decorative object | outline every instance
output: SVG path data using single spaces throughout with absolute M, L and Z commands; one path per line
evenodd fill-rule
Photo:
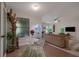
M 30 30 L 30 32 L 33 38 L 34 32 L 34 30 Z
M 61 28 L 61 33 L 64 33 L 64 28 Z
M 65 35 L 64 30 L 64 28 L 61 28 L 59 35 Z
M 14 51 L 17 47 L 16 40 L 17 42 L 16 37 L 16 12 L 15 14 L 11 8 L 7 14 L 7 20 L 9 21 L 10 25 L 9 31 L 11 31 L 7 33 L 7 39 L 8 43 L 11 43 L 9 44 L 8 45 L 7 52 L 10 53 L 8 52 Z
M 55 32 L 55 24 L 53 24 L 53 32 Z

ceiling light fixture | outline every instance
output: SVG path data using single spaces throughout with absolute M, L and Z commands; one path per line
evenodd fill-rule
M 38 4 L 34 4 L 33 6 L 32 4 L 32 8 L 35 10 L 38 10 L 39 9 L 39 5 Z
M 57 20 L 53 22 L 57 23 L 59 21 Z

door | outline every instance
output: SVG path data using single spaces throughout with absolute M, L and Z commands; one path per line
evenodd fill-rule
M 7 14 L 6 10 L 5 3 L 1 2 L 0 5 L 0 56 L 5 56 L 6 55 L 7 43 Z

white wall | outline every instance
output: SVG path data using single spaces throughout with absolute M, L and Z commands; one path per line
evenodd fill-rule
M 69 27 L 74 26 L 76 27 L 76 32 L 69 32 L 73 37 L 74 39 L 78 39 L 79 41 L 78 36 L 78 30 L 77 30 L 79 27 L 78 26 L 78 22 L 79 22 L 76 18 L 75 19 L 73 15 L 73 17 L 71 16 L 65 16 L 59 19 L 61 20 L 56 24 L 56 33 L 60 33 L 61 28 Z M 65 33 L 67 33 L 66 31 Z
M 76 39 L 79 40 L 79 17 L 78 14 L 74 13 L 73 15 L 72 13 L 69 14 L 69 13 L 59 18 L 58 20 L 60 21 L 58 23 L 56 23 L 56 27 L 55 27 L 55 34 L 57 34 L 60 33 L 61 30 L 61 28 L 65 28 L 65 27 L 71 27 L 71 26 L 75 26 L 76 27 L 76 32 L 70 32 L 70 33 L 73 36 L 73 39 Z M 51 24 L 51 27 L 53 23 L 55 22 L 53 21 L 54 19 L 53 16 L 51 17 L 48 15 L 48 17 L 47 16 L 46 17 L 45 16 L 44 17 L 42 17 L 42 20 L 44 22 L 45 20 L 50 22 L 49 24 Z M 67 32 L 65 32 L 66 34 Z M 52 23 L 51 23 L 52 22 Z
M 25 14 L 20 12 L 20 13 L 16 11 L 17 18 L 18 17 L 20 17 L 29 18 L 30 22 L 30 30 L 32 27 L 33 26 L 37 24 L 41 24 L 42 22 L 41 21 L 41 17 L 36 16 L 32 15 L 28 15 L 26 12 Z M 30 36 L 31 36 L 31 35 L 30 34 Z
M 79 23 L 79 16 L 78 17 L 79 13 L 76 12 L 73 12 L 74 13 L 70 12 L 69 10 L 68 13 L 67 12 L 62 14 L 63 16 L 59 20 L 61 20 L 58 23 L 56 23 L 56 31 L 55 32 L 57 34 L 60 33 L 60 30 L 61 28 L 68 27 L 68 26 L 75 26 L 76 27 L 76 32 L 75 33 L 70 33 L 71 35 L 74 36 L 74 39 L 76 39 L 79 40 L 79 24 L 78 23 Z M 30 14 L 27 13 L 23 13 L 18 11 L 16 11 L 17 17 L 24 17 L 24 18 L 29 18 L 30 19 L 30 29 L 32 26 L 36 24 L 40 24 L 42 23 L 45 22 L 45 23 L 48 22 L 52 27 L 53 23 L 55 22 L 53 21 L 55 18 L 60 15 L 57 13 L 56 15 L 53 14 L 49 15 L 47 14 L 47 16 L 46 15 L 41 17 L 40 16 L 36 16 L 32 14 L 31 16 Z M 56 16 L 56 17 L 55 16 Z
M 30 29 L 33 25 L 37 24 L 41 24 L 41 18 L 37 16 L 31 15 L 26 14 L 28 13 L 23 14 L 25 13 L 17 12 L 16 10 L 16 14 L 18 18 L 19 17 L 29 18 L 30 22 Z

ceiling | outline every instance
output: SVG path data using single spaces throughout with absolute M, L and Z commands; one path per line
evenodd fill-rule
M 33 3 L 35 2 L 31 3 L 33 2 L 7 2 L 6 4 L 8 8 L 11 8 L 17 12 L 24 13 L 25 15 L 25 13 L 32 16 L 35 16 L 44 17 L 42 16 L 47 17 L 47 16 L 50 17 L 48 16 L 55 18 L 56 17 L 70 15 L 75 15 L 73 16 L 79 15 L 79 3 L 77 2 L 37 2 Z M 37 3 L 37 4 L 41 5 L 40 6 L 39 10 L 35 11 L 30 7 L 34 4 Z

